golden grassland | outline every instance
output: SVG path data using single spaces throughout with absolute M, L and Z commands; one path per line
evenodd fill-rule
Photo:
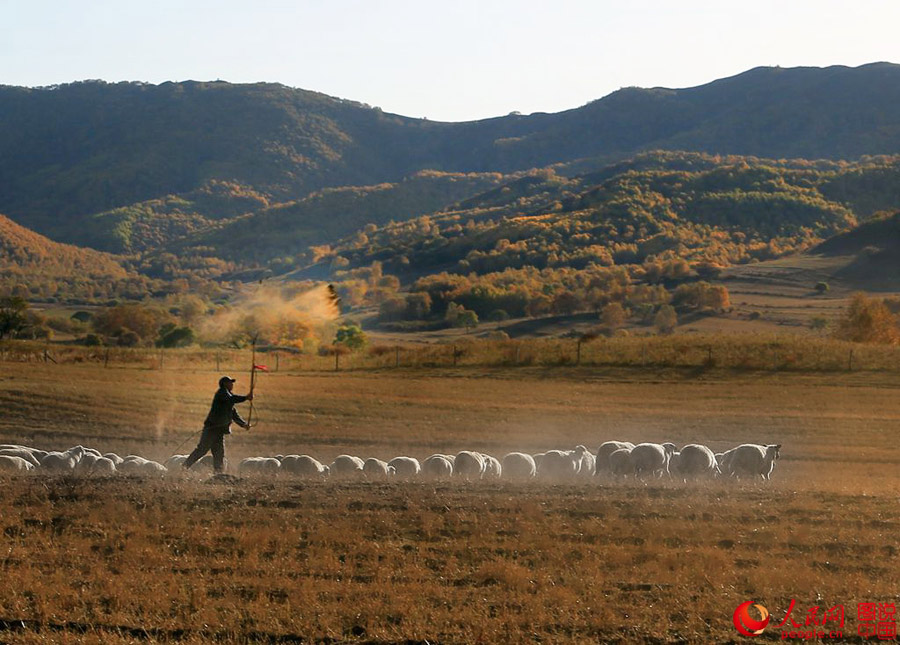
M 847 606 L 846 634 L 856 634 L 855 603 L 900 601 L 899 567 L 900 373 L 890 371 L 759 370 L 690 366 L 564 365 L 369 368 L 343 372 L 290 369 L 260 376 L 256 406 L 260 425 L 226 440 L 232 464 L 243 456 L 306 452 L 326 461 L 343 452 L 386 458 L 471 448 L 500 456 L 511 449 L 533 452 L 584 444 L 593 449 L 607 439 L 706 443 L 717 450 L 745 442 L 784 444 L 772 482 L 585 482 L 578 484 L 245 481 L 221 486 L 195 479 L 136 480 L 11 477 L 0 480 L 0 622 L 0 642 L 406 642 L 607 642 L 690 643 L 741 642 L 731 623 L 734 608 L 746 599 L 761 602 L 780 620 L 792 598 L 803 612 L 813 606 Z M 212 366 L 61 363 L 0 362 L 0 441 L 63 449 L 75 443 L 162 459 L 200 427 L 219 375 Z

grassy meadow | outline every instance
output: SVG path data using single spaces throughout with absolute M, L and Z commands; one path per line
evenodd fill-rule
M 308 453 L 326 462 L 343 453 L 386 458 L 473 449 L 500 456 L 511 450 L 535 452 L 584 444 L 593 450 L 604 440 L 705 442 L 716 451 L 744 442 L 783 444 L 772 482 L 614 482 L 595 480 L 574 484 L 244 481 L 225 486 L 198 478 L 149 480 L 19 476 L 0 479 L 0 642 L 368 642 L 490 643 L 513 642 L 711 643 L 741 641 L 731 622 L 733 610 L 747 599 L 764 604 L 779 623 L 792 598 L 801 613 L 813 606 L 847 605 L 846 634 L 856 637 L 856 603 L 900 601 L 900 537 L 899 373 L 889 370 L 728 369 L 701 365 L 571 365 L 373 367 L 339 372 L 286 365 L 277 373 L 260 375 L 256 403 L 259 426 L 226 439 L 231 465 L 244 456 Z M 63 449 L 76 444 L 159 459 L 191 449 L 215 388 L 215 366 L 165 361 L 162 369 L 147 362 L 0 362 L 0 441 Z M 237 393 L 247 387 L 246 372 L 238 372 Z M 770 626 L 764 638 L 778 640 L 778 630 Z

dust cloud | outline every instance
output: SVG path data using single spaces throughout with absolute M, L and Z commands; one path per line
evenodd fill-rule
M 327 341 L 334 330 L 334 322 L 340 314 L 339 300 L 330 284 L 261 284 L 246 287 L 233 298 L 228 306 L 221 309 L 205 321 L 201 333 L 207 340 L 241 346 L 247 345 L 256 337 L 258 344 L 303 347 L 304 343 L 311 341 L 320 342 Z

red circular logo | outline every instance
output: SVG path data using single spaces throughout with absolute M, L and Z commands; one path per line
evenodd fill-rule
M 733 617 L 734 626 L 742 635 L 749 636 L 756 636 L 760 635 L 768 624 L 770 619 L 769 613 L 765 607 L 759 604 L 754 604 L 753 601 L 747 601 L 738 606 L 735 611 Z M 760 613 L 761 619 L 757 620 L 751 617 L 749 613 L 749 608 L 752 604 Z

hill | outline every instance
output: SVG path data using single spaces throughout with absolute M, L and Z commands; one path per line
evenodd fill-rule
M 63 295 L 72 295 L 92 299 L 97 291 L 114 292 L 128 284 L 133 278 L 134 286 L 143 288 L 147 286 L 138 276 L 126 270 L 116 258 L 104 253 L 55 242 L 20 226 L 0 214 L 0 292 L 9 292 L 17 288 L 25 297 L 57 297 Z
M 593 157 L 592 168 L 650 149 L 685 150 L 770 157 L 850 159 L 865 155 L 900 153 L 900 66 L 880 63 L 854 68 L 760 68 L 698 87 L 678 90 L 627 88 L 579 108 L 556 114 L 513 115 L 469 123 L 442 123 L 393 115 L 359 103 L 272 84 L 239 85 L 192 82 L 162 84 L 85 82 L 38 89 L 0 87 L 0 209 L 18 222 L 62 241 L 75 240 L 85 217 L 203 190 L 217 180 L 240 187 L 235 198 L 244 205 L 247 194 L 257 194 L 270 203 L 293 201 L 326 187 L 375 185 L 396 182 L 425 168 L 448 172 L 514 172 L 556 164 L 570 164 L 580 172 L 586 170 L 579 160 Z M 111 233 L 102 230 L 78 241 L 107 248 Z M 100 218 L 114 228 L 121 213 Z M 221 213 L 240 210 L 223 203 Z
M 149 297 L 181 296 L 189 292 L 211 297 L 220 295 L 222 286 L 208 280 L 208 271 L 204 272 L 201 265 L 195 265 L 177 280 L 161 271 L 152 272 L 147 266 L 139 267 L 124 257 L 56 242 L 21 226 L 0 214 L 0 295 L 15 294 L 34 301 L 74 303 L 101 303 L 118 299 L 142 301 Z
M 442 173 L 434 171 L 422 171 L 397 182 L 366 186 L 351 186 L 318 190 L 301 199 L 271 204 L 265 196 L 238 184 L 214 181 L 200 190 L 121 208 L 87 218 L 67 235 L 80 242 L 123 254 L 163 250 L 182 256 L 213 247 L 220 257 L 233 259 L 242 263 L 263 263 L 304 253 L 312 245 L 335 241 L 368 225 L 382 225 L 394 219 L 406 219 L 433 212 L 499 184 L 509 177 L 496 173 Z
M 452 303 L 473 310 L 479 318 L 537 316 L 599 310 L 614 301 L 651 319 L 661 305 L 681 300 L 685 311 L 709 308 L 713 293 L 703 285 L 726 267 L 769 260 L 808 250 L 824 239 L 852 228 L 858 219 L 846 205 L 826 199 L 819 189 L 847 169 L 846 163 L 783 161 L 656 151 L 598 172 L 570 178 L 542 169 L 461 202 L 441 212 L 369 229 L 364 239 L 356 234 L 334 245 L 313 265 L 292 275 L 302 279 L 329 267 L 348 305 L 381 304 L 383 320 L 426 320 L 444 316 Z M 385 290 L 384 274 L 397 275 L 413 294 L 426 294 L 427 308 L 419 301 L 396 302 Z
M 900 291 L 900 212 L 872 219 L 852 230 L 827 240 L 814 249 L 825 256 L 849 256 L 850 261 L 835 270 L 835 277 L 854 285 L 859 289 L 887 291 Z

